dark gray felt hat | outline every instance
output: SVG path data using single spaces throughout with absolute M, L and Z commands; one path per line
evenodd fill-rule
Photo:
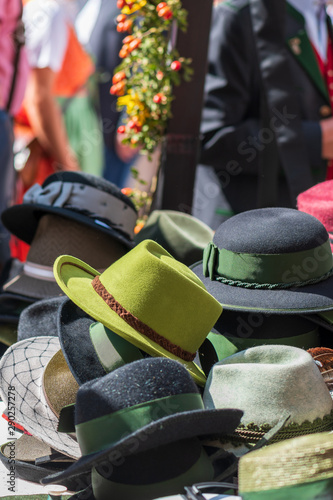
M 37 184 L 33 185 L 24 195 L 23 203 L 8 208 L 2 213 L 1 218 L 6 228 L 13 234 L 27 243 L 31 243 L 37 229 L 39 220 L 44 214 L 54 214 L 77 221 L 86 226 L 94 228 L 111 236 L 119 241 L 129 248 L 133 247 L 134 228 L 136 223 L 137 213 L 132 201 L 122 193 L 118 187 L 103 178 L 86 173 L 65 171 L 50 175 L 41 186 Z
M 24 309 L 19 317 L 17 335 L 17 340 L 19 341 L 33 337 L 44 336 L 51 336 L 58 337 L 57 320 L 58 311 L 62 303 L 66 300 L 68 300 L 66 296 L 61 296 L 37 301 Z
M 63 354 L 68 365 L 74 377 L 79 385 L 104 375 L 128 363 L 141 359 L 144 357 L 139 348 L 110 330 L 101 323 L 97 322 L 77 306 L 70 299 L 66 298 L 67 300 L 61 302 L 57 312 L 57 330 Z
M 237 427 L 243 413 L 233 409 L 215 410 L 208 411 L 204 409 L 202 398 L 191 376 L 179 362 L 165 358 L 149 358 L 130 363 L 102 377 L 82 385 L 78 390 L 75 407 L 75 430 L 82 454 L 81 458 L 64 472 L 50 476 L 41 481 L 45 484 L 56 483 L 66 477 L 70 477 L 103 464 L 110 464 L 116 455 L 125 458 L 183 440 L 204 435 L 219 434 L 227 434 Z
M 192 269 L 203 282 L 207 289 L 220 303 L 224 309 L 282 314 L 295 314 L 312 313 L 333 309 L 333 259 L 328 234 L 324 226 L 313 216 L 293 209 L 281 208 L 266 208 L 244 212 L 232 217 L 220 225 L 215 234 L 212 242 L 205 248 L 203 261 L 192 266 Z

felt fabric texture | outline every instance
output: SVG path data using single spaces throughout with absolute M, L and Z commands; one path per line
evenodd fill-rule
M 101 274 L 80 260 L 70 256 L 61 256 L 54 262 L 54 274 L 59 285 L 69 298 L 92 317 L 116 333 L 152 356 L 165 356 L 183 363 L 199 384 L 204 385 L 206 378 L 203 372 L 192 360 L 222 311 L 220 304 L 205 288 L 203 284 L 189 268 L 175 259 L 159 245 L 151 240 L 144 240 Z M 140 325 L 129 323 L 133 316 L 139 320 Z M 114 298 L 116 302 L 113 310 L 109 304 Z M 102 296 L 97 290 L 97 286 L 103 288 Z M 96 279 L 100 280 L 95 289 Z
M 48 404 L 43 385 L 43 377 L 47 364 L 60 349 L 60 344 L 58 338 L 52 337 L 36 337 L 18 342 L 7 349 L 0 362 L 0 396 L 7 406 L 12 392 L 9 387 L 15 387 L 15 422 L 25 428 L 28 432 L 56 450 L 73 458 L 77 458 L 81 455 L 79 445 L 74 438 L 66 434 L 59 433 L 57 429 L 58 419 Z M 61 387 L 66 396 L 67 391 Z
M 328 180 L 317 184 L 305 191 L 299 194 L 297 198 L 297 206 L 298 210 L 305 212 L 317 218 L 325 227 L 329 235 L 331 247 L 333 250 L 333 180 Z
M 61 305 L 67 298 L 66 296 L 62 296 L 41 300 L 39 300 L 25 308 L 22 312 L 19 318 L 17 334 L 17 340 L 20 341 L 33 337 L 44 336 L 58 336 L 57 323 L 57 313 Z
M 3 285 L 4 291 L 31 297 L 35 300 L 50 297 L 58 296 L 63 293 L 55 281 L 52 271 L 52 267 L 55 260 L 59 255 L 68 254 L 78 257 L 99 270 L 103 270 L 127 252 L 127 247 L 112 236 L 102 232 L 97 228 L 88 227 L 77 221 L 53 214 L 47 214 L 41 216 L 25 262 L 19 272 Z
M 333 277 L 329 274 L 332 267 L 332 253 L 330 248 L 326 228 L 315 218 L 308 214 L 292 209 L 274 207 L 247 211 L 234 216 L 222 223 L 216 231 L 212 243 L 217 249 L 209 260 L 209 266 L 213 267 L 212 280 L 204 270 L 202 261 L 190 267 L 203 282 L 207 289 L 221 304 L 225 310 L 246 311 L 257 313 L 264 312 L 278 314 L 295 314 L 312 313 L 333 309 Z M 225 252 L 234 257 L 238 263 L 231 267 L 232 272 L 236 277 L 242 275 L 247 277 L 230 281 L 223 273 L 224 263 L 220 261 L 219 266 L 212 259 L 217 257 L 219 251 Z M 251 276 L 261 275 L 264 268 L 265 273 L 276 273 L 280 265 L 282 269 L 278 279 L 273 283 L 265 281 L 256 282 Z M 317 278 L 312 282 L 311 276 L 319 272 L 324 267 L 323 279 Z M 271 260 L 270 266 L 266 268 L 264 263 L 267 258 Z M 256 267 L 249 268 L 248 259 L 255 263 Z M 296 261 L 289 265 L 284 264 L 291 259 Z M 291 282 L 298 285 L 290 286 Z M 276 289 L 271 287 L 277 285 Z
M 333 437 L 331 433 L 325 432 L 294 438 L 253 451 L 240 458 L 239 465 L 239 494 L 244 498 L 272 498 L 272 500 L 286 498 L 296 499 L 301 498 L 329 498 L 332 491 L 333 467 Z M 325 487 L 324 481 L 330 481 L 330 488 Z M 317 496 L 312 488 L 316 482 Z M 303 490 L 297 490 L 298 486 L 304 486 Z M 319 496 L 320 492 L 328 495 Z M 255 496 L 261 492 L 262 496 Z
M 127 363 L 143 358 L 141 351 L 132 344 L 113 332 L 109 330 L 102 324 L 96 322 L 69 299 L 66 296 L 66 300 L 61 303 L 58 313 L 57 324 L 59 338 L 62 350 L 68 366 L 79 385 L 96 378 L 101 377 L 107 373 L 122 366 Z M 99 349 L 96 339 L 96 332 L 99 339 L 101 334 L 105 340 Z M 101 328 L 104 332 L 99 332 Z
M 35 203 L 34 200 L 10 207 L 2 213 L 1 218 L 6 228 L 13 234 L 27 243 L 31 243 L 36 232 L 40 217 L 44 214 L 57 214 L 81 223 L 86 226 L 94 228 L 103 233 L 105 233 L 121 242 L 128 248 L 133 248 L 133 240 L 136 214 L 136 210 L 132 202 L 128 197 L 124 195 L 118 187 L 106 180 L 100 177 L 80 172 L 71 172 L 67 171 L 50 175 L 41 186 L 47 195 L 53 184 L 59 181 L 63 183 L 62 191 L 70 192 L 73 183 L 82 184 L 82 199 L 80 205 L 85 205 L 85 210 L 61 201 L 61 190 L 57 199 L 49 199 L 46 195 L 42 204 L 38 198 Z M 122 202 L 122 211 L 117 213 L 117 219 L 121 219 L 121 214 L 125 219 L 127 216 L 127 211 L 131 211 L 133 215 L 133 223 L 128 233 L 123 231 L 121 223 L 116 226 L 113 221 L 113 214 L 109 213 L 107 217 L 99 217 L 98 213 L 89 211 L 89 203 L 84 203 L 85 197 L 85 185 L 96 190 L 96 199 L 97 201 L 100 193 L 104 193 L 113 197 Z M 104 213 L 103 206 L 101 206 L 102 212 Z M 35 187 L 33 186 L 29 191 Z
M 321 374 L 309 353 L 296 347 L 279 345 L 265 345 L 247 349 L 231 356 L 215 364 L 208 377 L 203 396 L 203 400 L 206 408 L 238 408 L 244 412 L 241 422 L 242 426 L 252 425 L 274 427 L 279 421 L 284 412 L 289 413 L 290 419 L 283 430 L 288 429 L 288 425 L 295 424 L 311 423 L 318 419 L 328 418 L 328 430 L 333 429 L 333 422 L 331 414 L 333 407 L 333 401 Z M 235 436 L 234 441 L 238 442 Z
M 81 450 L 85 445 L 85 439 L 93 439 L 94 447 L 102 438 L 103 445 L 97 450 L 84 455 L 65 472 L 53 475 L 43 480 L 43 484 L 56 482 L 60 479 L 72 476 L 103 464 L 110 464 L 114 456 L 128 457 L 186 439 L 218 432 L 228 433 L 230 429 L 235 429 L 241 419 L 241 412 L 231 409 L 221 410 L 204 410 L 197 386 L 185 368 L 178 362 L 164 358 L 152 358 L 135 361 L 122 367 L 100 378 L 83 384 L 78 391 L 75 408 L 75 427 Z M 114 431 L 115 427 L 113 423 L 118 415 L 124 415 L 125 409 L 132 420 L 132 424 L 128 426 L 126 431 L 119 432 L 115 439 L 105 438 L 103 433 Z M 155 403 L 159 404 L 149 419 L 144 421 L 139 417 L 137 429 L 131 426 L 135 423 L 134 414 L 138 407 L 148 407 Z M 196 409 L 182 411 L 180 400 L 190 396 L 196 399 Z
M 203 222 L 189 214 L 172 210 L 154 210 L 149 216 L 143 228 L 133 237 L 136 244 L 146 239 L 154 240 L 164 248 L 175 258 L 188 266 L 202 259 L 203 251 L 205 247 L 212 239 L 214 233 L 212 229 Z

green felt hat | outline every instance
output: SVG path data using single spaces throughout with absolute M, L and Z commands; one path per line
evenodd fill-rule
M 233 434 L 224 439 L 222 446 L 240 456 L 253 447 L 267 432 L 278 424 L 285 413 L 291 416 L 283 428 L 274 436 L 273 442 L 307 434 L 333 430 L 333 402 L 328 389 L 320 372 L 311 355 L 302 349 L 296 347 L 283 345 L 264 345 L 247 349 L 231 356 L 215 364 L 212 368 L 208 377 L 203 396 L 205 407 L 210 409 L 215 408 L 236 408 L 244 412 L 241 423 Z
M 125 339 L 129 341 L 152 356 L 163 356 L 179 361 L 187 368 L 198 384 L 204 385 L 206 380 L 204 373 L 193 361 L 198 350 L 218 318 L 222 311 L 222 307 L 212 295 L 208 293 L 200 279 L 185 265 L 175 259 L 157 243 L 150 240 L 144 240 L 105 270 L 102 274 L 82 261 L 71 256 L 59 256 L 54 263 L 54 274 L 58 284 L 71 300 L 92 317 Z
M 137 244 L 145 239 L 150 239 L 155 241 L 165 248 L 173 257 L 187 265 L 190 265 L 202 259 L 204 250 L 207 244 L 212 240 L 214 233 L 212 229 L 203 222 L 191 215 L 182 212 L 171 210 L 154 210 L 149 216 L 146 223 L 139 233 L 133 238 Z
M 326 432 L 286 440 L 249 453 L 242 457 L 239 462 L 239 493 L 243 500 L 300 500 L 328 499 L 332 498 L 333 484 L 333 434 Z

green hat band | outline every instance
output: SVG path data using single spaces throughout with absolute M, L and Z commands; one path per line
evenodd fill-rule
M 329 479 L 310 482 L 306 482 L 294 486 L 282 487 L 278 489 L 270 490 L 247 492 L 240 492 L 242 500 L 267 500 L 268 498 L 271 500 L 315 500 L 328 500 L 331 496 L 333 488 L 333 478 Z M 280 477 L 283 482 L 283 471 Z M 303 481 L 307 481 L 305 477 Z
M 102 324 L 98 322 L 91 324 L 89 330 L 90 338 L 99 360 L 106 373 L 109 373 L 122 366 L 138 359 L 143 359 L 143 356 L 140 350 L 135 346 L 107 328 Z
M 198 482 L 211 481 L 214 477 L 214 469 L 205 451 L 203 449 L 199 458 L 190 469 L 176 477 L 162 482 L 139 485 L 116 483 L 105 478 L 98 473 L 94 467 L 91 474 L 93 494 L 96 500 L 110 500 L 110 498 L 115 498 L 125 500 L 130 499 L 145 500 L 178 493 L 182 491 L 184 486 Z
M 253 254 L 234 252 L 224 249 L 219 249 L 214 243 L 210 242 L 205 249 L 203 255 L 203 273 L 205 277 L 209 277 L 212 281 L 218 281 L 227 285 L 259 289 L 280 289 L 303 286 L 323 281 L 333 274 L 332 261 L 332 252 L 328 239 L 324 244 L 308 250 L 297 252 L 281 254 Z
M 92 281 L 92 285 L 95 291 L 114 312 L 130 326 L 143 335 L 144 335 L 174 355 L 186 361 L 193 361 L 196 354 L 185 350 L 181 347 L 173 343 L 158 333 L 140 320 L 128 311 L 111 295 L 100 281 L 99 276 L 96 276 Z
M 331 431 L 333 427 L 333 409 L 330 413 L 322 418 L 317 418 L 312 422 L 306 421 L 301 424 L 293 423 L 286 426 L 279 431 L 269 443 L 273 443 L 305 435 L 327 431 Z M 250 423 L 246 425 L 240 424 L 233 434 L 223 438 L 223 442 L 226 441 L 226 442 L 230 441 L 236 444 L 246 443 L 247 444 L 256 444 L 268 431 L 272 429 L 272 426 L 268 424 L 263 424 L 259 426 L 253 423 Z
M 77 439 L 81 449 L 82 455 L 88 455 L 100 451 L 109 447 L 123 438 L 130 435 L 155 421 L 174 414 L 196 410 L 203 410 L 204 407 L 201 395 L 193 392 L 188 394 L 180 394 L 161 398 L 143 403 L 127 408 L 122 409 L 117 412 L 84 422 L 75 426 Z

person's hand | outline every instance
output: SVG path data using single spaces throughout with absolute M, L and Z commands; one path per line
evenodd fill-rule
M 333 117 L 323 120 L 321 120 L 320 123 L 322 134 L 322 158 L 328 159 L 333 159 Z
M 75 154 L 71 149 L 67 149 L 66 155 L 63 162 L 61 163 L 55 163 L 55 169 L 58 171 L 81 171 L 81 169 L 79 163 Z

